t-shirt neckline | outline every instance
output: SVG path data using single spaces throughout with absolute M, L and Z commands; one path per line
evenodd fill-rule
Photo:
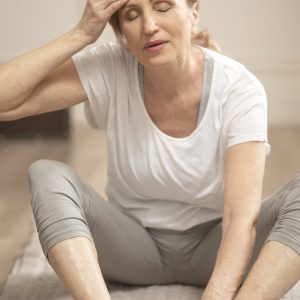
M 211 105 L 211 100 L 214 83 L 215 65 L 214 60 L 213 62 L 211 78 L 210 83 L 210 87 L 209 91 L 206 91 L 207 95 L 207 103 L 204 112 L 202 112 L 202 117 L 199 121 L 195 129 L 188 136 L 184 137 L 176 137 L 169 135 L 164 132 L 154 123 L 149 114 L 146 108 L 144 101 L 143 89 L 140 88 L 140 84 L 139 69 L 142 65 L 136 60 L 135 76 L 135 80 L 138 87 L 138 101 L 141 107 L 146 118 L 151 126 L 161 135 L 171 140 L 178 141 L 185 141 L 193 137 L 200 129 L 203 125 L 206 118 Z M 205 48 L 198 45 L 193 45 L 201 50 L 203 54 L 204 60 L 212 58 L 208 54 Z M 205 64 L 204 65 L 203 76 L 202 81 L 202 89 L 204 80 Z M 200 96 L 202 99 L 203 92 L 203 88 Z M 200 104 L 200 108 L 199 115 L 201 112 L 201 102 Z

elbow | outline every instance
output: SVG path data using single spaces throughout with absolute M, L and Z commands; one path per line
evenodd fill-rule
M 0 106 L 0 121 L 14 121 L 31 115 L 29 111 L 28 112 L 28 107 L 25 106 L 24 103 L 22 103 L 17 106 L 8 108 L 1 108 Z
M 11 121 L 11 118 L 9 116 L 9 112 L 5 111 L 1 111 L 0 109 L 0 121 Z
M 27 116 L 28 104 L 27 105 L 28 100 L 29 99 L 23 96 L 19 96 L 21 97 L 14 97 L 13 99 L 10 97 L 0 97 L 0 121 L 12 121 L 20 119 Z
M 223 208 L 223 219 L 222 224 L 224 229 L 231 225 L 251 228 L 255 227 L 261 212 L 261 201 L 259 197 L 254 198 L 249 198 L 248 201 L 245 197 L 244 202 L 240 201 L 234 201 L 231 203 L 227 203 Z
M 22 116 L 21 116 L 13 110 L 8 110 L 10 111 L 0 111 L 0 121 L 14 121 L 22 118 Z
M 224 235 L 226 231 L 227 231 L 229 227 L 236 228 L 237 230 L 241 230 L 244 232 L 252 232 L 252 234 L 255 234 L 256 230 L 256 225 L 258 218 L 260 214 L 260 209 L 252 213 L 244 214 L 241 213 L 237 215 L 233 213 L 231 214 L 225 215 L 223 216 L 222 227 L 222 231 Z
M 252 246 L 256 239 L 256 221 L 252 219 L 233 219 L 229 222 L 226 222 L 226 218 L 222 224 L 222 240 L 228 236 L 233 236 L 237 237 L 241 241 L 245 239 L 246 239 L 251 242 Z
M 6 114 L 4 114 L 0 113 L 0 121 L 2 122 L 6 122 L 18 120 L 18 118 L 10 117 L 6 116 Z
M 0 121 L 10 121 L 12 116 L 11 117 L 11 113 L 10 110 L 6 109 L 8 108 L 2 107 L 0 105 Z

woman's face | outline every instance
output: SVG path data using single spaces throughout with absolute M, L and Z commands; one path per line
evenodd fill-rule
M 129 49 L 145 67 L 155 68 L 172 63 L 181 59 L 188 55 L 191 47 L 191 34 L 193 26 L 198 22 L 198 14 L 196 2 L 191 8 L 187 5 L 186 0 L 129 0 L 124 7 L 119 10 L 118 14 L 120 26 L 123 35 L 127 42 Z

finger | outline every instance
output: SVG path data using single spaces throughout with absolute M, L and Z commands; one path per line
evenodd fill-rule
M 128 2 L 130 0 L 115 0 L 114 2 L 109 5 L 106 9 L 109 15 L 112 15 Z
M 100 11 L 105 9 L 118 0 L 90 0 L 88 1 L 90 5 L 93 9 L 95 11 L 101 12 Z
M 94 13 L 99 14 L 103 12 L 104 13 L 103 9 L 104 11 L 105 9 L 105 14 L 112 14 L 124 5 L 128 0 L 89 0 L 90 5 L 92 8 L 94 12 Z

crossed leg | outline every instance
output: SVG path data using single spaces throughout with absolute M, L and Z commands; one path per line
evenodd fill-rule
M 44 242 L 43 252 L 47 253 L 47 243 L 49 236 L 55 235 L 54 240 L 62 229 L 66 232 L 75 224 L 80 230 L 80 237 L 67 236 L 49 250 L 48 255 L 50 263 L 61 278 L 75 299 L 110 299 L 102 275 L 101 270 L 115 278 L 125 280 L 133 284 L 152 284 L 159 283 L 164 284 L 171 283 L 172 278 L 164 272 L 156 246 L 146 230 L 133 221 L 117 212 L 111 210 L 108 206 L 101 204 L 101 199 L 85 186 L 70 170 L 61 164 L 43 161 L 36 165 L 31 171 L 32 181 L 36 181 L 33 191 L 33 207 L 40 234 Z M 261 216 L 257 223 L 257 239 L 249 269 L 244 282 L 237 295 L 236 299 L 275 300 L 280 299 L 300 278 L 300 266 L 299 257 L 300 249 L 299 234 L 300 198 L 300 176 L 296 176 L 283 187 L 264 201 Z M 200 285 L 205 285 L 213 268 L 215 258 L 221 236 L 221 224 L 217 224 L 207 235 L 196 250 L 190 261 L 190 265 L 180 272 L 180 283 Z M 85 228 L 94 228 L 93 222 L 88 223 L 81 211 L 80 197 L 75 201 L 76 196 L 85 194 L 88 199 L 95 198 L 97 204 L 101 205 L 99 211 L 104 214 L 99 219 L 105 220 L 98 228 L 114 234 L 105 235 L 95 232 L 94 239 L 101 249 L 98 260 L 94 245 L 89 239 L 91 239 Z M 66 199 L 72 199 L 69 203 L 62 220 L 63 226 L 57 227 L 60 222 L 51 218 L 56 217 L 58 212 L 41 220 L 37 212 L 52 203 L 54 199 L 58 200 L 59 207 L 63 207 Z M 59 190 L 60 182 L 56 184 L 55 190 L 46 190 L 49 181 L 62 179 L 66 179 L 63 185 L 63 190 Z M 52 232 L 45 234 L 48 220 L 52 220 Z M 59 168 L 60 172 L 54 171 L 50 178 L 50 171 L 52 167 Z M 46 167 L 47 177 L 41 182 Z M 118 227 L 114 226 L 117 219 L 120 223 Z M 70 211 L 76 206 L 75 215 Z M 47 211 L 53 213 L 53 208 L 49 207 Z M 66 187 L 70 190 L 65 198 Z M 109 210 L 110 216 L 106 215 L 106 210 Z M 88 209 L 93 215 L 93 208 Z M 109 236 L 116 236 L 108 241 Z M 42 208 L 41 203 L 46 200 Z

